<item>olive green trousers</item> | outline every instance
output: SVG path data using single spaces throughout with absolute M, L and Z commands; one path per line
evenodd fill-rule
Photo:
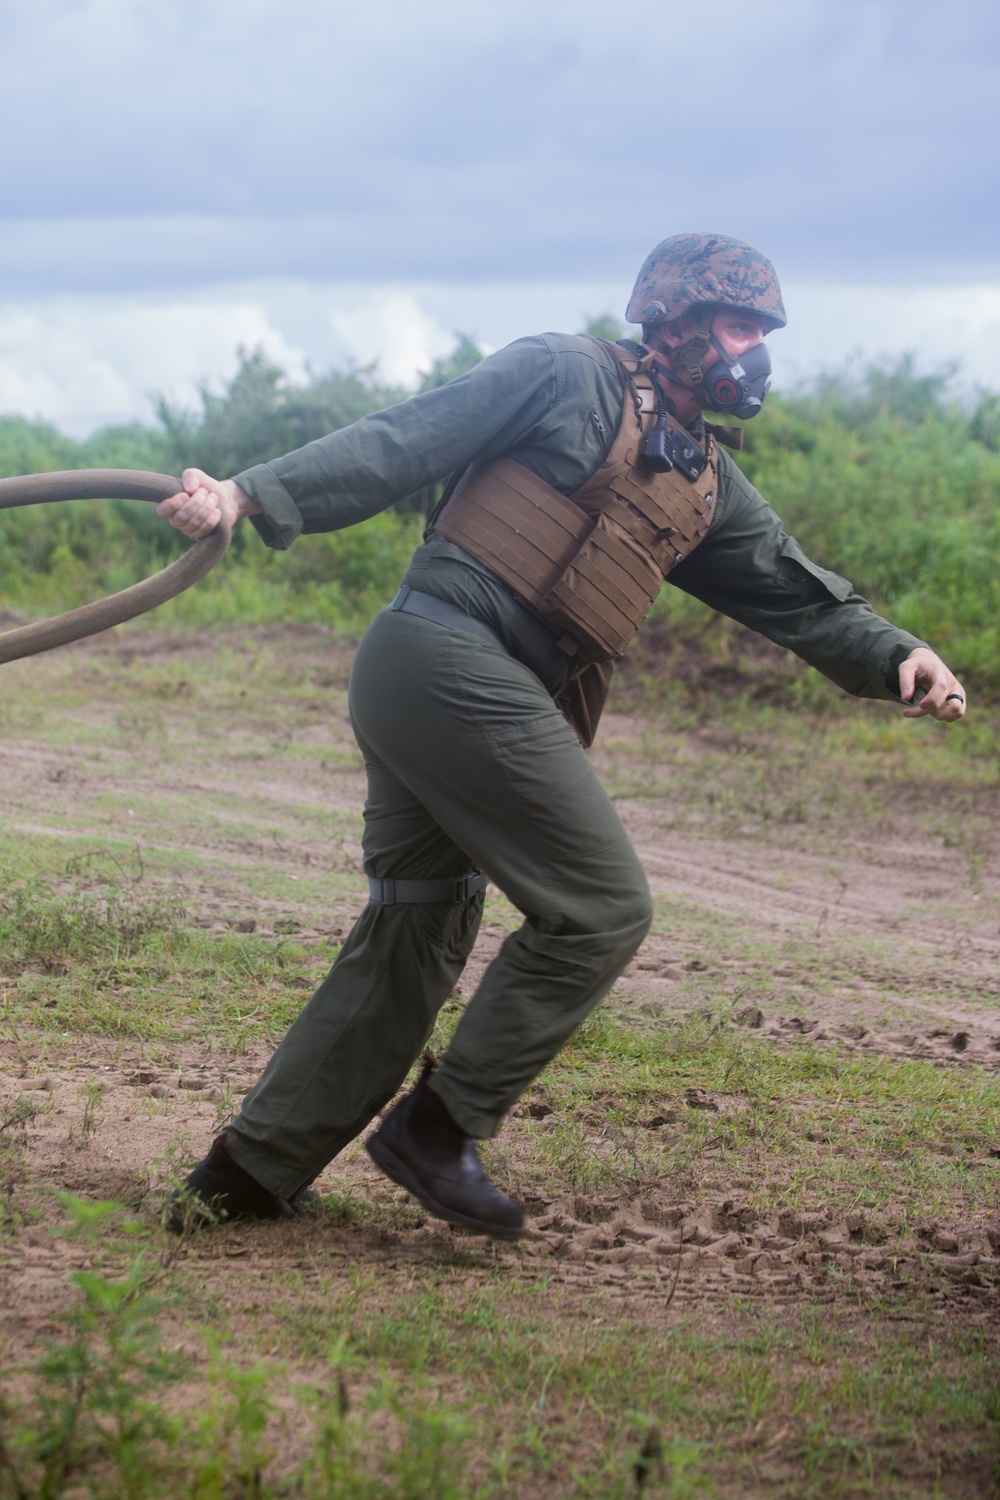
M 414 616 L 384 611 L 360 645 L 351 679 L 350 710 L 369 776 L 364 837 L 365 869 L 375 878 L 444 879 L 479 866 L 524 915 L 524 925 L 507 937 L 462 1016 L 434 1083 L 458 1125 L 477 1139 L 494 1133 L 506 1111 L 608 990 L 637 949 L 649 927 L 652 908 L 644 872 L 614 809 L 571 729 L 534 673 L 492 643 Z M 269 1191 L 286 1198 L 314 1177 L 394 1096 L 426 1043 L 441 1006 L 453 991 L 475 941 L 484 900 L 481 894 L 463 903 L 367 905 L 323 982 L 285 1036 L 230 1129 L 226 1150 Z

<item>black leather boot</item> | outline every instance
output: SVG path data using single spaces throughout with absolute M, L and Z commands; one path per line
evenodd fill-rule
M 434 1064 L 428 1061 L 415 1088 L 388 1113 L 378 1130 L 365 1143 L 370 1157 L 389 1178 L 412 1193 L 432 1215 L 470 1230 L 502 1239 L 518 1239 L 524 1232 L 523 1210 L 489 1183 L 479 1159 L 474 1140 L 460 1129 L 435 1091 L 428 1085 Z
M 288 1200 L 278 1198 L 256 1181 L 224 1150 L 227 1132 L 223 1131 L 215 1140 L 208 1155 L 197 1165 L 166 1201 L 163 1216 L 164 1227 L 176 1233 L 232 1220 L 289 1219 L 297 1216 L 302 1208 L 317 1196 L 306 1186 Z

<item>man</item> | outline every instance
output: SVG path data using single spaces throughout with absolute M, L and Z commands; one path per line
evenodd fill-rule
M 350 687 L 350 713 L 369 776 L 363 844 L 371 898 L 328 975 L 286 1036 L 236 1119 L 170 1201 L 169 1223 L 291 1215 L 314 1176 L 394 1097 L 460 975 L 478 932 L 486 874 L 525 916 L 487 970 L 443 1057 L 387 1115 L 367 1145 L 375 1162 L 439 1218 L 505 1239 L 522 1233 L 523 1212 L 486 1179 L 475 1149 L 606 992 L 637 950 L 652 919 L 648 888 L 636 855 L 586 756 L 616 657 L 639 626 L 664 578 L 790 648 L 852 694 L 903 700 L 905 716 L 957 720 L 966 696 L 950 670 L 926 645 L 877 616 L 846 580 L 811 563 L 717 442 L 734 433 L 705 426 L 705 410 L 749 417 L 759 410 L 770 381 L 764 336 L 786 320 L 772 265 L 749 244 L 723 236 L 682 234 L 657 245 L 641 270 L 626 316 L 643 327 L 642 345 L 552 334 L 518 341 L 456 380 L 222 483 L 194 469 L 159 511 L 192 538 L 208 533 L 223 512 L 233 521 L 249 515 L 267 544 L 285 549 L 298 534 L 345 527 L 448 475 L 455 476 L 391 607 L 379 614 L 358 650 Z

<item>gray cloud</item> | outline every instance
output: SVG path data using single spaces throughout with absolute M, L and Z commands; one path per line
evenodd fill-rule
M 803 277 L 989 280 L 1000 270 L 994 223 L 998 184 L 997 109 L 1000 20 L 993 0 L 959 0 L 946 10 L 932 0 L 761 0 L 753 7 L 721 0 L 709 10 L 665 0 L 640 12 L 602 0 L 501 0 L 487 9 L 456 0 L 368 0 L 364 8 L 313 0 L 163 0 L 8 0 L 0 14 L 0 281 L 8 295 L 46 290 L 126 290 L 274 275 L 475 280 L 621 275 L 662 235 L 684 227 L 716 228 L 746 236 L 768 249 L 783 272 Z

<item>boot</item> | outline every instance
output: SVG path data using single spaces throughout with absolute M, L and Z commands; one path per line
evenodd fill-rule
M 502 1239 L 517 1239 L 523 1234 L 523 1210 L 489 1183 L 480 1162 L 473 1139 L 461 1131 L 428 1081 L 435 1065 L 428 1061 L 415 1088 L 388 1113 L 378 1130 L 366 1142 L 366 1150 L 379 1168 L 392 1180 L 409 1191 L 434 1216 L 461 1227 Z
M 223 1131 L 215 1140 L 208 1155 L 191 1171 L 179 1188 L 172 1193 L 165 1204 L 163 1218 L 164 1227 L 176 1233 L 229 1221 L 263 1219 L 275 1220 L 295 1218 L 303 1207 L 317 1198 L 308 1187 L 301 1188 L 289 1201 L 276 1197 L 254 1179 L 224 1150 L 227 1132 Z

